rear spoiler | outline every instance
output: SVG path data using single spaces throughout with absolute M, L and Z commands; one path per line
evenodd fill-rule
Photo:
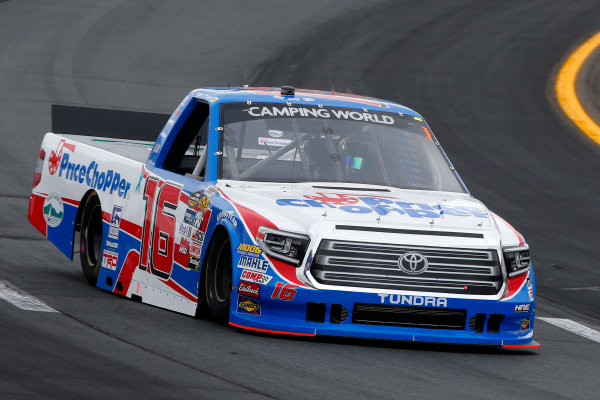
M 154 142 L 171 116 L 167 114 L 98 108 L 53 104 L 51 108 L 52 126 L 52 132 L 61 134 L 80 135 L 136 140 Z

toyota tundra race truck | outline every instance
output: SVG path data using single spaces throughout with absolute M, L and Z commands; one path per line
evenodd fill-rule
M 187 94 L 158 134 L 150 132 L 141 141 L 106 133 L 100 136 L 47 133 L 41 146 L 28 213 L 29 221 L 72 261 L 75 246 L 79 247 L 82 271 L 89 284 L 132 299 L 192 316 L 204 308 L 215 321 L 248 330 L 306 336 L 341 336 L 534 348 L 535 281 L 528 246 L 519 232 L 471 196 L 423 117 L 410 109 L 389 101 L 341 93 L 277 88 L 201 88 Z

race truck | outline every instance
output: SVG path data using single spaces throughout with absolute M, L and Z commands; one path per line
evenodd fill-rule
M 478 344 L 509 347 L 534 347 L 535 282 L 528 246 L 519 232 L 471 196 L 428 124 L 418 113 L 394 102 L 335 92 L 303 90 L 285 86 L 280 88 L 244 87 L 193 89 L 171 114 L 160 133 L 144 132 L 136 139 L 107 132 L 91 135 L 85 132 L 47 133 L 41 145 L 27 219 L 71 261 L 77 244 L 84 276 L 91 285 L 138 301 L 193 316 L 201 309 L 217 322 L 254 331 L 305 336 L 335 336 L 416 341 Z

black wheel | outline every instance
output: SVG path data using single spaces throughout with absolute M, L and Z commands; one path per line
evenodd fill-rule
M 217 323 L 226 324 L 229 320 L 229 315 L 232 285 L 232 263 L 231 246 L 228 234 L 224 232 L 220 232 L 215 235 L 214 241 L 209 250 L 205 267 L 206 271 L 205 282 L 206 304 L 210 315 Z
M 85 203 L 81 221 L 80 236 L 80 260 L 84 276 L 90 285 L 95 286 L 97 282 L 101 259 L 102 237 L 102 212 L 99 200 L 96 195 L 92 195 Z

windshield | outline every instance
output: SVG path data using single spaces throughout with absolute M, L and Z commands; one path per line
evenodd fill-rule
M 310 105 L 288 105 L 280 103 L 227 103 L 222 105 L 222 125 L 224 129 L 222 144 L 221 178 L 249 181 L 288 182 L 332 182 L 382 185 L 408 189 L 464 192 L 462 185 L 432 136 L 426 123 L 420 118 L 397 113 L 372 111 L 363 109 L 323 107 Z

